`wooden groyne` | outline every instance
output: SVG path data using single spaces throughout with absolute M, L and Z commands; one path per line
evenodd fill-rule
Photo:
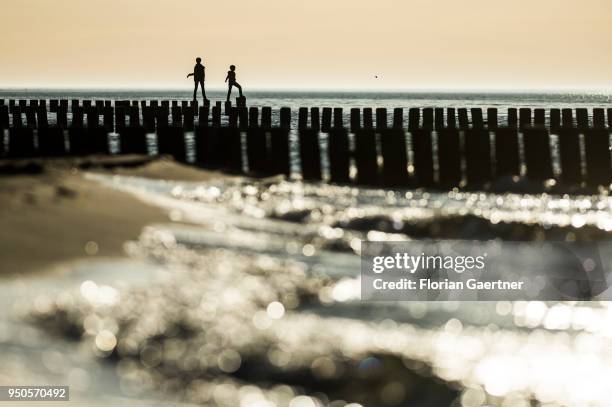
M 63 100 L 0 100 L 0 127 L 4 136 L 0 149 L 1 156 L 12 158 L 98 154 L 149 154 L 156 149 L 159 154 L 170 154 L 177 160 L 211 168 L 220 168 L 237 173 L 246 172 L 255 175 L 291 174 L 296 167 L 304 180 L 312 181 L 327 180 L 334 183 L 397 187 L 428 187 L 446 189 L 458 187 L 481 188 L 502 177 L 523 175 L 537 182 L 551 179 L 568 186 L 609 186 L 611 181 L 610 135 L 612 131 L 612 108 L 542 109 L 508 108 L 503 122 L 497 108 L 430 108 L 358 109 L 304 107 L 293 113 L 289 108 L 246 107 L 243 102 L 234 107 L 230 103 L 199 106 L 196 102 L 178 101 L 152 101 Z M 113 150 L 111 139 L 116 140 L 117 147 Z

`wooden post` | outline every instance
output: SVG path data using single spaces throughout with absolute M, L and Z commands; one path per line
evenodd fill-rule
M 515 108 L 508 108 L 507 125 L 511 128 L 518 128 L 518 122 L 517 109 Z
M 456 117 L 456 112 L 455 108 L 448 108 L 447 111 L 447 127 L 453 129 L 457 128 Z
M 546 125 L 545 118 L 545 109 L 541 108 L 537 108 L 535 109 L 534 110 L 534 123 L 535 127 L 538 127 L 545 128 L 545 123 Z
M 291 109 L 288 107 L 282 107 L 280 110 L 280 127 L 284 129 L 290 129 L 291 125 Z
M 158 154 L 169 154 L 176 160 L 180 162 L 186 162 L 186 146 L 183 128 L 174 126 L 164 126 L 157 129 Z M 166 109 L 162 107 L 161 109 Z
M 41 127 L 38 131 L 38 150 L 40 155 L 47 156 L 60 156 L 66 154 L 64 135 L 64 130 L 58 127 Z
M 492 175 L 490 143 L 490 134 L 488 129 L 474 128 L 465 132 L 466 162 L 466 179 L 468 187 L 479 188 L 491 180 Z
M 271 107 L 262 107 L 261 127 L 265 129 L 270 129 L 272 126 L 272 111 Z
M 85 108 L 86 115 L 87 121 L 87 128 L 95 128 L 99 127 L 99 120 L 98 111 L 96 107 L 95 107 L 90 106 Z
M 553 177 L 551 155 L 549 138 L 549 134 L 546 129 L 532 128 L 525 128 L 523 131 L 525 158 L 527 170 L 527 177 L 533 180 L 542 181 Z
M 179 105 L 177 100 L 172 100 L 171 103 L 171 107 L 178 107 Z
M 232 107 L 230 111 L 229 117 L 228 124 L 230 128 L 238 128 L 238 108 L 236 107 Z
M 424 108 L 423 111 L 423 129 L 430 131 L 433 130 L 434 126 L 433 108 Z
M 561 168 L 561 182 L 566 185 L 580 185 L 582 180 L 581 167 L 581 159 L 580 150 L 579 133 L 577 129 L 570 127 L 563 127 L 558 130 L 559 140 L 559 153 Z
M 221 141 L 223 146 L 225 159 L 225 170 L 235 173 L 240 173 L 243 171 L 242 154 L 242 142 L 241 133 L 234 123 L 234 127 L 218 129 L 221 133 Z M 237 108 L 233 107 L 230 111 L 230 118 L 232 115 L 237 118 Z M 262 129 L 258 129 L 261 131 L 266 131 Z M 216 129 L 208 129 L 214 131 Z
M 182 109 L 187 109 L 190 105 L 189 106 L 189 101 L 185 100 L 183 100 L 182 102 L 181 100 L 181 105 Z
M 154 108 L 149 106 L 146 106 L 142 108 L 143 123 L 147 133 L 151 133 L 155 132 L 155 121 Z
M 9 115 L 9 111 L 8 107 L 9 106 L 3 105 L 1 106 L 0 107 L 0 130 L 7 129 L 9 128 L 9 122 L 10 124 Z
M 376 128 L 379 130 L 383 130 L 387 128 L 387 112 L 386 108 L 376 108 Z
M 169 125 L 169 109 L 166 107 L 158 106 L 160 107 L 155 107 L 155 113 L 157 125 L 157 129 L 164 127 L 168 127 Z
M 231 101 L 226 101 L 224 104 L 224 115 L 229 116 L 232 106 Z M 241 106 L 236 105 L 239 107 Z
M 382 177 L 384 185 L 388 187 L 405 187 L 409 185 L 409 179 L 407 169 L 408 163 L 406 145 L 406 134 L 402 128 L 394 128 L 390 129 L 383 129 L 380 134 L 382 158 L 383 156 Z
M 393 128 L 398 129 L 402 129 L 404 128 L 403 121 L 403 108 L 394 108 L 393 117 Z
M 174 126 L 182 126 L 182 108 L 178 106 L 174 106 L 171 108 L 172 124 Z
M 483 113 L 481 108 L 471 108 L 472 126 L 475 129 L 482 129 L 484 126 L 483 117 Z
M 108 132 L 113 132 L 115 128 L 114 117 L 114 111 L 112 106 L 106 106 L 106 105 L 102 108 L 103 120 L 103 125 L 104 129 Z
M 320 121 L 320 117 L 319 108 L 317 107 L 312 107 L 310 110 L 310 116 L 311 128 L 316 130 L 319 131 L 321 127 Z
M 126 108 L 124 105 L 120 105 L 115 107 L 115 116 L 116 128 L 118 133 L 127 126 L 126 121 Z
M 520 175 L 519 145 L 518 140 L 518 133 L 516 127 L 500 127 L 495 130 L 495 174 L 497 178 L 508 176 L 516 176 Z
M 35 129 L 37 128 L 36 115 L 36 108 L 34 107 L 27 107 L 25 110 L 26 114 L 26 118 L 27 126 L 30 128 Z
M 8 156 L 16 158 L 33 157 L 36 153 L 34 141 L 34 129 L 26 127 L 14 127 L 9 130 L 9 141 Z
M 467 109 L 465 108 L 460 108 L 459 107 L 458 112 L 459 130 L 465 130 L 469 129 L 469 123 Z
M 57 109 L 56 118 L 56 126 L 63 129 L 67 129 L 68 128 L 67 107 L 61 106 L 60 105 Z
M 308 121 L 308 109 L 305 107 L 300 107 L 298 110 L 298 129 L 302 130 L 307 128 L 308 126 L 307 119 Z
M 432 146 L 432 137 L 430 131 L 423 129 L 415 129 L 411 131 L 414 162 L 414 171 L 417 187 L 430 187 L 434 185 L 433 151 Z
M 37 126 L 40 130 L 40 128 L 45 128 L 49 126 L 48 123 L 47 113 L 46 106 L 39 106 L 36 110 L 36 116 Z
M 246 145 L 248 169 L 250 172 L 257 175 L 265 175 L 269 173 L 270 157 L 268 157 L 266 137 L 266 131 L 263 129 L 256 126 L 252 126 L 247 129 L 246 136 L 247 147 Z M 241 107 L 237 110 L 240 112 L 242 110 L 246 111 L 247 107 Z
M 218 129 L 221 125 L 221 107 L 219 101 L 212 109 L 212 126 Z
M 526 127 L 530 127 L 532 126 L 532 122 L 531 109 L 529 108 L 520 108 L 519 113 L 519 124 L 521 129 Z
M 608 127 L 611 128 L 612 128 L 612 108 L 608 108 L 607 111 Z
M 213 117 L 213 126 L 199 126 L 194 130 L 195 144 L 196 162 L 201 166 L 207 168 L 217 168 L 225 164 L 226 158 L 223 153 L 226 151 L 222 148 L 221 131 L 219 127 L 214 125 L 214 118 L 216 114 L 220 117 L 221 113 L 221 107 L 217 105 L 212 107 Z M 229 129 L 232 131 L 238 132 L 238 129 Z
M 487 128 L 488 128 L 494 131 L 494 130 L 498 128 L 498 112 L 497 108 L 488 108 L 487 111 Z
M 589 127 L 589 123 L 588 110 L 585 108 L 578 108 L 576 109 L 577 121 L 577 125 L 579 129 L 586 129 Z
M 346 129 L 340 128 L 330 129 L 328 147 L 328 154 L 330 178 L 330 183 L 342 184 L 346 184 L 350 183 L 349 166 L 350 168 L 350 154 L 348 133 Z M 353 131 L 359 131 L 360 127 L 355 127 Z
M 244 130 L 245 130 L 249 127 L 249 123 L 248 119 L 249 115 L 248 108 L 244 106 L 239 106 L 238 108 L 239 128 L 239 129 Z
M 51 99 L 50 102 L 50 111 L 52 112 L 56 112 L 59 106 L 59 100 L 57 99 Z
M 318 135 L 317 131 L 310 129 L 303 129 L 298 132 L 301 168 L 302 176 L 305 181 L 320 181 L 322 178 L 321 172 L 320 153 Z M 342 127 L 334 127 L 335 130 Z
M 379 181 L 375 132 L 371 129 L 359 129 L 355 134 L 355 162 L 357 169 L 357 174 L 356 183 L 360 185 L 378 185 Z
M 550 128 L 551 132 L 557 132 L 557 131 L 561 126 L 561 113 L 560 109 L 556 108 L 552 108 L 551 110 L 550 108 Z
M 291 170 L 289 150 L 289 127 L 287 122 L 287 126 L 272 129 L 270 134 L 272 163 L 272 174 L 283 174 L 288 177 L 291 175 Z M 281 108 L 284 109 L 290 109 L 288 108 Z
M 259 110 L 258 108 L 253 106 L 254 107 L 250 107 L 248 112 L 249 114 L 249 127 L 259 127 Z
M 73 106 L 72 113 L 72 118 L 71 127 L 83 127 L 83 125 L 84 119 L 83 121 L 84 115 L 83 108 L 79 107 L 74 108 Z
M 328 132 L 331 127 L 332 113 L 332 109 L 328 107 L 323 107 L 322 112 L 322 120 L 321 131 L 324 132 Z
M 82 107 L 87 108 L 91 108 L 92 106 L 92 101 L 90 100 L 83 100 L 82 103 Z
M 373 115 L 372 108 L 363 108 L 363 128 L 366 129 L 373 129 Z
M 199 108 L 198 115 L 198 126 L 203 127 L 208 127 L 209 125 L 209 120 L 210 106 L 208 105 L 206 106 L 202 106 Z
M 601 128 L 595 129 L 586 129 L 584 132 L 586 160 L 586 183 L 590 186 L 602 186 L 609 187 L 611 180 L 610 168 L 611 169 L 609 134 L 608 130 Z
M 460 186 L 462 180 L 461 161 L 461 153 L 459 131 L 454 128 L 437 129 L 438 145 L 438 161 L 439 165 L 438 182 L 439 186 L 443 188 L 448 189 Z
M 418 108 L 409 108 L 409 120 L 408 127 L 410 131 L 415 130 L 420 128 L 420 109 Z
M 131 127 L 135 127 L 140 126 L 140 110 L 138 105 L 133 105 L 128 108 L 127 112 L 129 116 L 129 120 L 130 124 Z
M 361 127 L 361 122 L 360 124 L 361 119 L 360 114 L 360 109 L 358 108 L 351 108 L 350 111 L 350 131 L 354 133 L 355 131 Z
M 334 117 L 333 126 L 336 128 L 342 128 L 344 127 L 343 120 L 343 109 L 341 108 L 334 108 L 333 111 Z
M 444 118 L 444 109 L 442 108 L 435 108 L 434 111 L 434 126 L 436 130 L 439 130 L 444 128 L 445 127 Z
M 593 127 L 596 128 L 605 128 L 605 112 L 603 108 L 594 108 L 593 111 Z
M 566 108 L 562 109 L 562 125 L 563 127 L 572 128 L 573 126 L 573 112 L 571 108 Z

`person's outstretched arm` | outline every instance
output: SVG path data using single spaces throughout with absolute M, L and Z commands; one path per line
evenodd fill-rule
M 187 79 L 188 78 L 194 75 L 194 73 L 190 73 L 187 75 Z
M 227 82 L 229 78 L 229 74 L 228 74 L 225 79 L 225 82 Z

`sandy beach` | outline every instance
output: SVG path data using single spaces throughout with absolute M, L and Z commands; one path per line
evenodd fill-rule
M 158 158 L 139 156 L 103 157 L 94 156 L 85 158 L 6 160 L 0 161 L 0 228 L 3 232 L 0 236 L 0 277 L 23 276 L 35 271 L 67 272 L 69 263 L 84 258 L 111 258 L 124 256 L 123 245 L 126 241 L 137 238 L 147 224 L 166 221 L 168 217 L 162 209 L 147 204 L 130 195 L 102 186 L 98 182 L 82 177 L 85 171 L 137 176 L 146 178 L 191 181 L 205 180 L 222 175 L 177 163 L 166 157 Z

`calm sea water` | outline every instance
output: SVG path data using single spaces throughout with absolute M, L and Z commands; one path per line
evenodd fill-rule
M 103 402 L 154 405 L 153 398 L 171 398 L 173 404 L 228 406 L 346 406 L 341 400 L 360 400 L 363 406 L 446 406 L 454 399 L 459 406 L 609 406 L 612 365 L 612 306 L 606 302 L 411 302 L 361 303 L 359 244 L 362 240 L 415 240 L 433 238 L 475 240 L 597 239 L 607 243 L 612 229 L 612 199 L 606 194 L 585 196 L 503 193 L 471 193 L 353 188 L 275 178 L 260 180 L 243 178 L 202 182 L 162 181 L 132 177 L 84 174 L 88 179 L 135 196 L 168 212 L 169 221 L 147 227 L 138 239 L 125 245 L 130 261 L 79 264 L 66 279 L 42 278 L 0 283 L 0 304 L 11 313 L 0 317 L 0 364 L 22 383 L 69 383 L 81 405 L 99 405 Z M 603 107 L 610 103 L 610 95 L 363 94 L 247 93 L 251 104 L 274 106 L 410 107 L 414 106 Z M 61 95 L 71 98 L 189 98 L 189 90 L 181 93 L 82 93 Z M 59 97 L 60 93 L 32 93 L 30 97 Z

